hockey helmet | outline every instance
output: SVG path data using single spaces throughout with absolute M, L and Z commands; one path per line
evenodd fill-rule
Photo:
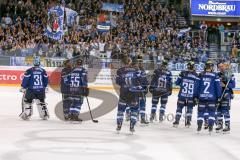
M 69 63 L 71 62 L 70 59 L 66 59 L 63 63 L 64 68 L 65 67 L 71 64 Z
M 39 56 L 35 56 L 33 61 L 33 65 L 36 66 L 40 66 L 41 58 Z
M 195 63 L 193 61 L 189 61 L 187 64 L 187 69 L 190 70 L 195 70 Z
M 83 60 L 80 58 L 79 57 L 76 61 L 76 65 L 80 65 L 79 66 L 83 64 Z
M 124 56 L 122 60 L 123 64 L 126 65 L 130 65 L 132 62 L 131 58 L 127 57 L 129 56 Z
M 213 72 L 214 64 L 212 61 L 208 60 L 205 64 L 205 70 L 207 70 L 211 69 Z
M 164 60 L 164 62 L 163 60 L 160 66 L 161 69 L 166 70 L 168 66 L 168 62 Z

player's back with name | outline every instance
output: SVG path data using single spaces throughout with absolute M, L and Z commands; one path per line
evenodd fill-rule
M 72 71 L 72 69 L 70 68 L 63 68 L 61 72 L 61 84 L 60 82 L 61 86 L 61 93 L 65 94 L 69 94 L 69 85 L 67 84 L 68 82 L 68 77 Z
M 197 96 L 199 81 L 200 80 L 197 73 L 194 71 L 182 71 L 177 79 L 175 83 L 180 86 L 180 91 L 178 95 L 179 98 L 182 99 L 188 98 L 192 99 L 196 97 L 198 97 Z
M 125 92 L 132 91 L 134 87 L 141 85 L 141 71 L 135 68 L 131 67 L 121 67 L 123 68 L 119 68 L 117 71 L 116 83 L 120 86 L 120 91 Z
M 154 70 L 150 84 L 150 85 L 149 89 L 152 94 L 155 95 L 164 94 L 169 92 L 170 94 L 172 91 L 172 73 L 168 70 L 164 70 L 160 68 L 158 68 Z
M 218 74 L 214 72 L 209 72 L 205 71 L 201 73 L 200 72 L 199 78 L 200 76 L 199 93 L 199 100 L 202 101 L 215 101 L 219 98 L 220 98 L 222 93 L 222 89 L 220 84 L 220 80 Z
M 38 92 L 44 91 L 48 84 L 48 77 L 46 72 L 43 68 L 39 67 L 33 67 L 31 68 L 30 68 L 25 72 L 22 84 L 23 89 L 24 88 L 26 88 L 33 91 Z
M 70 85 L 70 92 L 71 94 L 82 95 L 83 89 L 83 87 L 87 87 L 88 85 L 87 74 L 87 70 L 83 67 L 77 67 L 73 69 L 69 75 L 68 80 L 69 85 L 70 83 L 69 87 Z

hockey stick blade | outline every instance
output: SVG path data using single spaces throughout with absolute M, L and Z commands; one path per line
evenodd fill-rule
M 95 123 L 98 123 L 100 121 L 96 120 L 93 119 L 92 121 Z

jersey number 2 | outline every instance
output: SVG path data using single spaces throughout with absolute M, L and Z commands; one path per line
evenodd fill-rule
M 210 86 L 210 82 L 204 82 L 204 88 L 205 86 L 204 90 L 204 94 L 209 94 L 210 92 L 208 90 Z

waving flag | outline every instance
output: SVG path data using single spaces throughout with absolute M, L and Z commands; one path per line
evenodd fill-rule
M 51 8 L 50 8 L 48 12 L 48 22 L 44 35 L 48 36 L 48 37 L 53 39 L 56 40 L 60 40 L 62 37 L 64 33 L 63 30 L 63 23 L 64 15 L 64 11 L 61 6 L 56 6 Z
M 77 12 L 69 8 L 65 8 L 66 15 L 67 25 L 68 26 L 73 26 L 75 21 L 75 19 L 78 14 Z

